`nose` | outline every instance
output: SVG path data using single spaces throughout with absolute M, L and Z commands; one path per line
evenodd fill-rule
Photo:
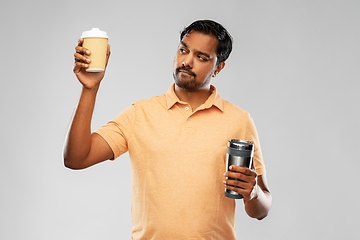
M 193 67 L 193 56 L 192 58 L 191 54 L 187 54 L 189 55 L 185 56 L 182 62 L 182 65 L 186 67 L 191 68 Z

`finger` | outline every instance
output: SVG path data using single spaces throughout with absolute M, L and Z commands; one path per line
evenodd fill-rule
M 107 48 L 107 57 L 109 57 L 111 53 L 110 49 L 110 45 L 108 43 Z
M 225 188 L 238 193 L 242 195 L 245 195 L 247 192 L 245 189 L 230 185 L 224 184 L 224 186 Z
M 78 46 L 82 46 L 84 39 L 82 38 L 81 37 L 78 41 Z
M 242 188 L 244 188 L 242 189 L 246 188 L 247 183 L 243 181 L 241 181 L 230 179 L 228 179 L 224 181 L 224 184 L 230 186 Z
M 231 165 L 229 168 L 230 171 L 234 172 L 238 172 L 244 174 L 248 176 L 257 176 L 257 174 L 255 170 L 250 169 L 246 167 L 241 166 Z
M 81 61 L 89 63 L 92 61 L 90 59 L 85 57 L 85 56 L 81 54 L 76 52 L 74 55 L 75 61 Z
M 81 46 L 76 46 L 75 49 L 77 53 L 89 55 L 92 53 L 87 49 Z
M 229 171 L 230 172 L 226 172 L 225 175 L 226 177 L 234 179 L 238 179 L 244 181 L 248 181 L 249 176 L 248 176 L 244 174 L 239 172 L 235 172 Z
M 243 199 L 250 200 L 251 200 L 251 192 L 247 191 L 249 190 L 239 188 L 237 187 L 230 186 L 226 186 L 226 189 L 228 189 L 232 191 L 236 192 L 240 194 L 245 198 Z
M 238 192 L 241 190 L 244 191 L 244 188 L 241 188 L 233 185 L 225 184 L 224 185 L 225 188 L 233 191 Z
M 109 59 L 111 53 L 110 49 L 110 45 L 108 43 L 106 56 L 106 60 L 105 69 L 107 67 Z
M 77 63 L 74 63 L 73 70 L 74 73 L 79 73 L 81 70 L 82 69 L 75 64 Z
M 74 70 L 77 69 L 75 70 L 81 71 L 81 68 L 85 68 L 85 69 L 89 67 L 90 66 L 86 63 L 80 62 L 75 62 L 74 66 Z
M 239 186 L 245 186 L 244 183 L 252 185 L 256 184 L 257 180 L 257 175 L 256 173 L 250 176 L 246 175 L 242 173 L 237 172 L 233 172 L 229 171 L 230 172 L 226 172 L 225 175 L 227 178 L 226 182 L 227 181 L 236 181 L 230 183 L 236 183 L 232 185 Z
M 251 191 L 254 187 L 256 183 L 256 181 L 252 180 L 249 182 L 240 181 L 229 179 L 231 180 L 227 179 L 229 180 L 224 181 L 225 187 L 229 186 L 242 189 L 248 191 L 246 192 L 251 192 Z
M 227 180 L 225 181 L 224 182 L 224 187 L 231 190 L 242 194 L 243 196 L 244 194 L 246 195 L 250 194 L 253 188 L 253 185 L 248 183 L 234 180 Z

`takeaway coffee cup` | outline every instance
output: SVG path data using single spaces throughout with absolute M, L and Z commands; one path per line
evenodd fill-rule
M 90 56 L 84 55 L 92 61 L 89 64 L 89 68 L 86 69 L 87 72 L 101 72 L 105 70 L 106 61 L 106 57 L 108 41 L 108 37 L 106 32 L 102 31 L 98 28 L 93 28 L 89 31 L 84 31 L 81 36 L 84 40 L 83 45 L 83 47 L 89 49 L 91 53 Z
M 252 142 L 243 140 L 235 139 L 233 139 L 228 142 L 227 153 L 227 170 L 228 172 L 231 165 L 242 166 L 249 168 L 251 167 L 253 160 L 253 154 L 254 146 Z M 225 196 L 229 198 L 236 199 L 242 199 L 243 197 L 242 195 L 234 191 L 227 189 L 226 188 L 225 192 Z M 228 179 L 241 181 L 240 179 L 236 179 L 228 177 Z

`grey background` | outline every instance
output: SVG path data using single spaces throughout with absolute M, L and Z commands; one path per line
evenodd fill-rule
M 259 133 L 268 174 L 268 181 L 273 197 L 273 207 L 268 217 L 262 221 L 251 219 L 244 213 L 242 201 L 238 201 L 236 213 L 236 231 L 239 239 L 359 239 L 360 235 L 357 216 L 360 212 L 358 201 L 358 185 L 359 107 L 360 1 L 315 0 L 311 1 L 247 1 L 243 0 L 225 1 L 49 1 L 12 1 L 1 6 L 0 13 L 1 35 L 1 54 L 0 63 L 1 77 L 0 98 L 1 122 L 0 149 L 0 239 L 47 239 L 130 239 L 131 229 L 130 165 L 127 153 L 113 162 L 106 162 L 82 171 L 73 171 L 63 167 L 62 150 L 68 126 L 80 94 L 81 86 L 72 72 L 74 48 L 82 31 L 97 27 L 108 32 L 112 51 L 109 66 L 98 96 L 93 122 L 94 131 L 135 101 L 164 93 L 173 82 L 172 67 L 181 29 L 196 19 L 213 19 L 223 24 L 235 38 L 234 49 L 224 69 L 213 81 L 223 97 L 251 113 Z

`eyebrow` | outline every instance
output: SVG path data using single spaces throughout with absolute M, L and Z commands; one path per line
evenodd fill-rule
M 207 53 L 194 49 L 194 51 L 201 55 L 203 55 L 210 59 L 211 59 L 211 56 Z M 180 44 L 187 48 L 189 48 L 186 43 L 185 44 L 182 40 L 180 43 Z

